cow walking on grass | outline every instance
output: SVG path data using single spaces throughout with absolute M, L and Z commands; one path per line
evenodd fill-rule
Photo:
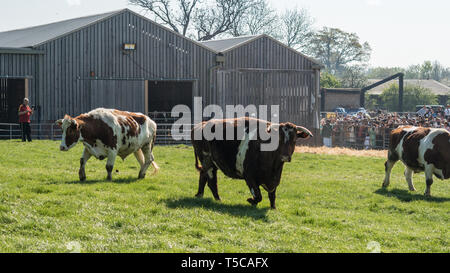
M 148 117 L 139 113 L 133 113 L 110 109 L 100 108 L 72 119 L 68 114 L 62 119 L 56 122 L 62 129 L 62 141 L 60 147 L 60 151 L 67 151 L 74 147 L 80 141 L 84 144 L 84 150 L 80 162 L 79 177 L 80 181 L 86 181 L 85 166 L 87 161 L 93 156 L 98 159 L 103 160 L 107 158 L 106 171 L 107 169 L 107 179 L 112 181 L 112 172 L 117 155 L 124 159 L 134 152 L 134 154 L 141 167 L 138 178 L 141 179 L 145 178 L 146 172 L 151 165 L 154 167 L 156 172 L 158 168 L 152 152 L 156 136 L 156 124 Z
M 415 189 L 412 178 L 413 173 L 425 171 L 426 182 L 426 186 L 425 196 L 431 196 L 431 186 L 433 183 L 433 175 L 443 180 L 450 178 L 450 134 L 444 129 L 437 129 L 406 126 L 397 128 L 391 132 L 388 159 L 385 164 L 385 179 L 382 187 L 388 187 L 390 183 L 390 177 L 391 171 L 396 162 L 400 160 L 405 164 L 406 169 L 404 174 L 410 190 L 415 192 Z
M 200 174 L 197 197 L 203 197 L 205 185 L 207 184 L 216 200 L 220 201 L 217 185 L 217 170 L 219 169 L 227 176 L 234 179 L 242 179 L 246 181 L 252 195 L 247 201 L 251 204 L 256 206 L 262 199 L 260 185 L 268 192 L 271 208 L 275 210 L 276 189 L 280 182 L 284 162 L 290 162 L 294 151 L 297 139 L 312 137 L 312 133 L 306 128 L 289 123 L 273 124 L 266 121 L 249 118 L 238 118 L 240 119 L 213 120 L 196 125 L 192 130 L 191 137 L 195 153 L 196 167 Z M 268 132 L 272 132 L 279 137 L 275 151 L 261 151 L 262 144 L 269 143 L 270 139 L 263 141 L 260 136 L 260 127 Z M 203 134 L 205 130 L 217 133 L 217 131 L 223 132 L 224 140 L 207 140 Z M 234 139 L 230 140 L 224 136 L 229 132 L 227 128 L 234 128 Z M 241 128 L 244 135 L 238 136 L 238 132 Z M 257 125 L 255 129 L 250 126 L 251 122 Z M 200 159 L 201 165 L 197 164 Z

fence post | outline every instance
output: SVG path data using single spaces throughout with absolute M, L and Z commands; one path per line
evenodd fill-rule
M 54 140 L 54 128 L 52 123 L 51 126 L 51 140 Z
M 12 140 L 12 124 L 10 124 L 9 128 L 10 126 L 10 140 Z

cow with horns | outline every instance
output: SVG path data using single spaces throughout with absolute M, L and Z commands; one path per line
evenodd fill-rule
M 207 184 L 216 200 L 220 201 L 217 184 L 217 170 L 219 169 L 227 176 L 234 179 L 242 179 L 246 181 L 252 195 L 247 201 L 252 205 L 257 205 L 262 199 L 260 185 L 268 192 L 271 208 L 275 209 L 276 190 L 280 182 L 283 167 L 285 162 L 290 162 L 298 138 L 308 138 L 314 136 L 306 128 L 289 123 L 273 124 L 267 121 L 250 118 L 237 118 L 239 119 L 212 120 L 198 124 L 192 129 L 191 138 L 195 153 L 196 169 L 200 172 L 198 192 L 195 197 L 203 197 L 205 185 Z M 262 151 L 261 146 L 271 140 L 263 140 L 258 133 L 261 127 L 268 132 L 271 132 L 278 136 L 277 148 L 271 151 Z M 206 129 L 216 133 L 225 134 L 226 128 L 234 128 L 234 140 L 221 140 L 215 139 L 207 140 L 203 134 Z M 241 137 L 237 137 L 240 125 L 244 133 Z M 249 125 L 252 123 L 256 124 L 255 128 Z M 198 161 L 202 162 L 200 167 Z
M 385 164 L 385 179 L 382 187 L 388 187 L 390 183 L 390 177 L 391 171 L 395 163 L 400 160 L 404 163 L 406 169 L 404 174 L 410 190 L 415 192 L 415 189 L 412 178 L 413 173 L 425 171 L 426 182 L 426 186 L 425 196 L 431 196 L 431 186 L 433 183 L 433 175 L 443 180 L 450 178 L 450 133 L 444 129 L 438 129 L 406 126 L 397 128 L 391 132 L 388 156 L 388 159 Z
M 110 109 L 100 108 L 73 118 L 67 115 L 62 119 L 55 122 L 62 128 L 62 141 L 60 147 L 60 151 L 68 151 L 81 141 L 85 147 L 80 161 L 79 177 L 80 181 L 86 181 L 85 166 L 87 161 L 93 156 L 101 161 L 107 158 L 106 168 L 108 180 L 112 180 L 112 172 L 117 155 L 124 159 L 134 152 L 134 154 L 141 167 L 139 174 L 139 179 L 145 178 L 146 172 L 151 165 L 154 167 L 156 172 L 158 168 L 152 152 L 156 136 L 156 124 L 148 117 L 139 113 L 133 113 Z

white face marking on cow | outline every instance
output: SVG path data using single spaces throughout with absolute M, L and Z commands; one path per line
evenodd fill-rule
M 242 176 L 244 172 L 244 163 L 249 146 L 249 141 L 253 139 L 254 139 L 256 132 L 257 134 L 257 129 L 252 130 L 249 134 L 245 133 L 245 137 L 241 142 L 239 146 L 238 151 L 236 158 L 236 169 L 239 175 Z
M 77 124 L 76 120 L 67 118 L 65 118 L 56 122 L 61 124 L 62 134 L 62 138 L 60 146 L 60 150 L 63 151 L 67 151 L 74 147 L 77 143 L 77 142 L 72 143 L 69 147 L 66 143 L 67 129 L 70 127 Z

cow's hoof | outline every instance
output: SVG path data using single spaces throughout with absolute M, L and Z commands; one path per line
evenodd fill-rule
M 409 190 L 413 192 L 417 191 L 416 190 L 415 188 L 410 188 Z
M 112 181 L 112 177 L 107 177 L 106 180 L 111 182 Z
M 86 177 L 81 177 L 79 178 L 80 182 L 85 182 L 86 181 Z
M 220 198 L 216 198 L 214 199 L 218 202 L 221 202 L 221 199 Z
M 257 204 L 253 198 L 248 198 L 247 201 L 248 202 L 253 206 L 256 206 Z
M 431 198 L 432 197 L 430 193 L 425 192 L 424 195 L 426 198 Z
M 275 206 L 270 208 L 273 210 L 276 210 L 276 207 Z
M 203 194 L 198 193 L 198 194 L 195 195 L 196 198 L 203 198 Z

